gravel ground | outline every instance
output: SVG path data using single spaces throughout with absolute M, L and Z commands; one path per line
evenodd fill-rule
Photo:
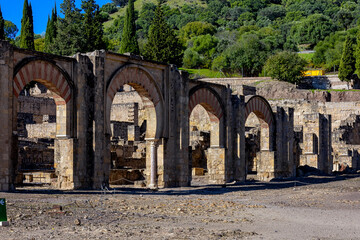
M 253 181 L 241 184 L 229 184 L 225 186 L 211 186 L 202 184 L 204 179 L 198 177 L 194 187 L 163 189 L 157 191 L 123 186 L 105 194 L 100 191 L 59 191 L 37 187 L 18 188 L 15 193 L 0 193 L 0 198 L 6 198 L 10 227 L 0 227 L 1 239 L 167 239 L 360 239 L 360 174 L 336 176 L 310 176 L 289 181 L 276 181 L 268 183 Z

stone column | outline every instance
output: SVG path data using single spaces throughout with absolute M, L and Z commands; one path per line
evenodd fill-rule
M 0 159 L 0 191 L 8 191 L 14 189 L 15 173 L 16 163 L 18 154 L 16 145 L 17 137 L 17 132 L 16 127 L 17 122 L 15 118 L 14 112 L 17 111 L 14 107 L 13 102 L 13 81 L 13 70 L 14 56 L 12 47 L 7 41 L 0 41 L 0 104 L 0 121 L 2 125 L 0 129 L 0 152 L 1 150 Z
M 150 181 L 149 188 L 153 189 L 157 189 L 158 188 L 157 175 L 158 166 L 157 161 L 157 145 L 158 139 L 145 139 L 150 142 L 150 154 L 151 158 Z

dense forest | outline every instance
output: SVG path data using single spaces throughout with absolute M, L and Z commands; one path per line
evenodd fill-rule
M 245 76 L 262 76 L 266 74 L 264 66 L 269 58 L 284 51 L 289 53 L 307 50 L 315 50 L 305 57 L 309 68 L 322 68 L 328 71 L 337 71 L 340 66 L 345 40 L 349 35 L 353 39 L 351 47 L 355 53 L 357 33 L 360 17 L 360 2 L 353 0 L 168 0 L 161 3 L 162 16 L 171 30 L 168 34 L 174 34 L 181 47 L 182 53 L 176 55 L 182 59 L 176 63 L 185 68 L 195 68 L 210 69 L 230 75 L 236 73 Z M 121 47 L 124 36 L 127 15 L 126 11 L 128 0 L 115 0 L 99 8 L 94 1 L 82 1 L 82 9 L 77 9 L 73 6 L 63 6 L 67 2 L 74 2 L 69 0 L 63 0 L 61 12 L 65 15 L 63 19 L 54 14 L 54 10 L 49 22 L 56 20 L 57 32 L 61 34 L 72 24 L 76 26 L 66 30 L 71 33 L 54 39 L 55 43 L 45 46 L 46 36 L 35 35 L 35 49 L 59 54 L 68 55 L 72 54 L 76 51 L 90 51 L 94 47 L 101 46 L 111 51 L 122 52 Z M 131 3 L 135 6 L 133 16 L 135 36 L 138 46 L 138 53 L 147 55 L 147 48 L 154 18 L 159 5 L 157 0 L 137 0 Z M 104 28 L 96 34 L 102 36 L 98 45 L 94 44 L 89 47 L 85 47 L 95 40 L 89 40 L 90 36 L 80 38 L 85 30 L 79 32 L 79 29 L 83 29 L 87 19 L 88 27 L 100 22 Z M 20 46 L 20 37 L 14 38 L 16 34 L 11 30 L 18 29 L 6 20 L 5 34 L 8 39 L 12 39 L 16 45 Z M 71 41 L 63 43 L 64 46 L 74 46 L 67 51 L 62 51 L 57 41 L 64 41 L 64 37 L 75 31 L 79 33 L 74 35 L 76 46 Z M 67 9 L 73 11 L 71 20 L 66 13 Z M 99 26 L 90 29 L 96 30 Z

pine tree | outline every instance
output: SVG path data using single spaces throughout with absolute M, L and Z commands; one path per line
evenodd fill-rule
M 28 4 L 28 0 L 24 0 L 23 16 L 21 22 L 21 26 L 20 43 L 20 47 L 26 49 L 33 50 L 35 49 L 34 42 L 34 37 L 33 22 L 32 9 L 31 5 Z
M 349 34 L 348 34 L 345 41 L 342 55 L 339 68 L 339 77 L 341 81 L 345 81 L 350 82 L 352 78 L 355 71 L 355 63 L 354 50 L 355 38 Z
M 88 52 L 95 51 L 93 50 L 103 49 L 106 47 L 103 38 L 103 29 L 100 12 L 99 7 L 95 2 L 95 0 L 82 0 L 82 4 L 81 6 L 84 11 L 84 18 L 83 22 L 84 28 L 84 37 L 85 45 L 83 51 Z
M 45 44 L 44 51 L 50 53 L 52 53 L 52 45 L 54 42 L 56 38 L 57 32 L 57 14 L 56 5 L 55 7 L 52 11 L 51 19 L 49 16 L 48 19 L 47 26 L 45 36 Z
M 174 32 L 166 22 L 163 13 L 162 6 L 160 1 L 156 9 L 154 19 L 152 25 L 150 26 L 147 45 L 145 45 L 144 54 L 147 58 L 157 61 L 168 63 L 171 63 L 179 65 L 182 63 L 183 51 L 182 47 L 179 41 Z
M 0 40 L 5 40 L 5 28 L 4 30 L 5 25 L 5 21 L 2 15 L 1 6 L 0 9 Z
M 122 53 L 130 52 L 131 53 L 138 54 L 140 53 L 138 44 L 136 36 L 135 14 L 134 9 L 134 4 L 133 0 L 129 0 L 128 5 L 126 11 L 124 27 L 121 42 L 120 48 L 119 52 Z
M 60 6 L 61 8 L 61 12 L 64 16 L 64 18 L 59 18 L 57 22 L 57 31 L 56 38 L 53 44 L 51 44 L 52 52 L 56 54 L 68 56 L 74 54 L 78 52 L 83 52 L 85 41 L 83 37 L 82 16 L 79 9 L 76 8 L 75 4 L 75 0 L 64 0 Z

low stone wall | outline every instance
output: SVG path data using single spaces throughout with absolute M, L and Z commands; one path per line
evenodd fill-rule
M 45 138 L 54 139 L 56 136 L 56 123 L 44 123 L 42 124 L 28 124 L 26 125 L 27 137 L 30 138 Z
M 34 115 L 42 115 L 40 116 L 47 115 L 56 115 L 56 108 L 55 101 L 51 98 L 47 97 L 45 98 L 41 97 L 25 96 L 21 96 L 21 94 L 18 98 L 18 113 L 30 113 Z
M 110 174 L 109 183 L 112 185 L 121 185 L 134 184 L 135 181 L 145 180 L 143 176 L 143 171 L 141 170 L 135 169 L 112 169 L 111 171 L 110 169 Z

